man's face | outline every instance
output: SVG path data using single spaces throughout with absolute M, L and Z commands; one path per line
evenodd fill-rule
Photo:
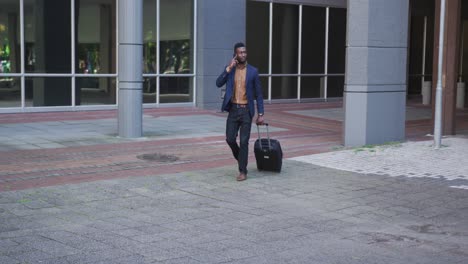
M 247 49 L 245 47 L 241 47 L 236 49 L 237 61 L 242 64 L 246 62 L 247 60 Z

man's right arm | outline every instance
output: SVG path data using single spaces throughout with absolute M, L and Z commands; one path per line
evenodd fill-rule
M 223 86 L 227 81 L 228 76 L 231 71 L 237 64 L 237 61 L 235 56 L 234 58 L 232 58 L 229 64 L 229 65 L 226 66 L 223 72 L 217 79 L 216 82 L 217 87 L 219 88 Z
M 227 80 L 229 73 L 227 70 L 227 66 L 224 71 L 220 74 L 216 81 L 216 84 L 218 88 L 222 87 L 227 81 Z

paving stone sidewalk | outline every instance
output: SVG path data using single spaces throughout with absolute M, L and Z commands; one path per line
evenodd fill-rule
M 460 137 L 443 137 L 440 149 L 434 149 L 432 137 L 428 141 L 397 143 L 398 142 L 376 146 L 367 146 L 341 151 L 337 151 L 313 155 L 294 158 L 294 160 L 301 161 L 330 168 L 361 173 L 398 177 L 438 178 L 448 180 L 454 188 L 468 189 L 468 136 Z
M 255 263 L 403 263 L 468 263 L 468 190 L 450 188 L 451 183 L 445 179 L 397 177 L 341 171 L 294 160 L 285 160 L 283 173 L 258 172 L 250 165 L 249 180 L 240 183 L 235 181 L 236 170 L 234 166 L 164 175 L 119 179 L 6 192 L 0 194 L 0 263 Z
M 447 138 L 443 140 L 444 147 L 436 152 L 431 149 L 430 142 L 411 142 L 358 148 L 292 159 L 285 159 L 282 173 L 257 172 L 254 162 L 249 163 L 249 179 L 244 182 L 235 182 L 236 168 L 231 161 L 212 159 L 229 152 L 223 138 L 225 115 L 197 111 L 188 114 L 183 111 L 167 110 L 163 113 L 156 111 L 146 111 L 145 138 L 126 141 L 115 137 L 115 114 L 108 112 L 89 113 L 89 118 L 82 118 L 87 113 L 69 114 L 68 119 L 59 116 L 33 115 L 42 119 L 33 123 L 27 122 L 29 115 L 15 115 L 0 125 L 0 155 L 4 155 L 2 180 L 6 181 L 62 176 L 59 185 L 39 188 L 34 184 L 22 190 L 0 192 L 0 263 L 16 264 L 35 263 L 229 263 L 235 264 L 290 263 L 397 263 L 468 263 L 468 215 L 467 138 Z M 331 109 L 321 117 L 316 110 L 320 105 L 273 105 L 268 117 L 274 120 L 273 135 L 284 143 L 285 154 L 290 157 L 328 151 L 339 143 L 341 123 L 333 118 L 342 112 Z M 137 155 L 156 152 L 168 153 L 166 147 L 173 149 L 176 141 L 183 141 L 192 148 L 180 147 L 175 150 L 182 159 L 198 161 L 189 169 L 167 170 L 150 162 L 137 159 Z M 420 137 L 430 131 L 429 120 L 409 121 L 408 138 Z M 93 179 L 103 169 L 107 180 Z M 213 166 L 204 166 L 201 161 L 210 162 Z M 178 163 L 173 163 L 174 167 L 184 167 Z M 79 181 L 83 177 L 91 182 Z

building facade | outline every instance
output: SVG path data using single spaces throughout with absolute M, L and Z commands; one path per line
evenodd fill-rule
M 133 121 L 141 112 L 141 107 L 194 106 L 213 109 L 220 107 L 222 92 L 214 84 L 217 76 L 232 55 L 232 45 L 240 40 L 246 42 L 249 52 L 249 62 L 259 68 L 263 89 L 263 96 L 269 103 L 338 100 L 345 99 L 344 141 L 346 145 L 359 145 L 404 139 L 404 111 L 407 97 L 420 95 L 424 81 L 431 81 L 437 65 L 433 55 L 436 49 L 437 23 L 440 1 L 404 0 L 388 1 L 316 0 L 37 0 L 1 0 L 0 8 L 0 113 L 46 111 L 72 111 L 102 109 L 119 109 L 119 121 L 127 127 L 134 127 Z M 449 1 L 452 26 L 447 53 L 452 59 L 448 61 L 448 74 L 456 66 L 458 72 L 452 81 L 447 83 L 449 94 L 445 101 L 445 133 L 454 133 L 450 119 L 454 114 L 457 82 L 465 80 L 468 67 L 461 66 L 467 59 L 463 52 L 468 44 L 464 27 L 467 12 L 460 12 L 468 7 L 467 0 Z M 138 136 L 139 131 L 132 131 L 129 136 Z

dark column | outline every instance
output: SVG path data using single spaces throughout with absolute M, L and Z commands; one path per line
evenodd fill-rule
M 456 131 L 455 126 L 456 93 L 459 62 L 459 42 L 461 33 L 460 20 L 461 0 L 446 0 L 446 12 L 444 50 L 443 66 L 442 73 L 442 86 L 443 92 L 442 107 L 442 133 L 446 135 L 454 135 Z M 434 36 L 438 36 L 434 38 L 433 83 L 432 91 L 433 97 L 433 103 L 435 100 L 438 65 L 439 58 L 438 57 L 439 42 L 440 10 L 441 0 L 436 0 L 435 13 L 435 23 Z M 433 104 L 433 114 L 435 110 L 435 104 Z
M 56 0 L 39 1 L 43 8 L 38 8 L 36 18 L 43 21 L 38 23 L 42 28 L 41 30 L 36 30 L 36 37 L 38 53 L 43 53 L 42 67 L 46 73 L 71 73 L 71 35 L 70 12 L 71 8 L 70 1 Z M 43 85 L 35 87 L 34 93 L 41 93 L 34 96 L 34 105 L 41 106 L 56 106 L 71 105 L 71 82 L 69 78 L 44 78 Z M 68 54 L 68 56 L 61 56 L 64 54 Z

